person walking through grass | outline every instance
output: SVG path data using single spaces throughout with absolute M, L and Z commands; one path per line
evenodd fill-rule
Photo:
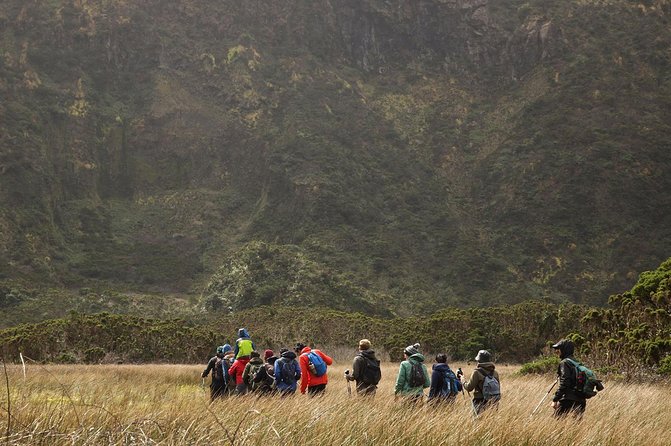
M 282 349 L 280 358 L 275 362 L 274 371 L 275 387 L 282 396 L 286 396 L 294 394 L 297 388 L 297 382 L 301 377 L 301 372 L 300 367 L 296 359 L 296 354 L 292 351 L 286 349 Z
M 447 355 L 444 353 L 438 353 L 435 358 L 436 362 L 432 368 L 431 386 L 429 392 L 428 401 L 432 403 L 451 403 L 455 401 L 458 394 L 462 391 L 462 387 L 461 383 L 453 371 L 452 371 L 447 363 Z
M 404 356 L 405 360 L 401 362 L 395 386 L 395 396 L 407 397 L 410 402 L 421 402 L 424 396 L 423 389 L 430 387 L 430 381 L 428 372 L 426 367 L 423 363 L 425 358 L 419 351 L 420 344 L 415 344 L 404 348 Z
M 244 395 L 247 391 L 247 387 L 244 381 L 243 376 L 246 367 L 250 360 L 250 356 L 241 356 L 243 357 L 236 358 L 229 370 L 229 374 L 231 379 L 235 382 L 235 395 Z
M 274 365 L 277 358 L 272 350 L 268 349 L 264 351 L 264 359 L 265 361 L 263 365 L 252 377 L 252 381 L 257 393 L 262 394 L 270 394 L 275 390 L 274 383 Z
M 216 355 L 209 360 L 206 369 L 202 372 L 201 377 L 206 378 L 212 371 L 212 377 L 210 387 L 210 400 L 213 401 L 217 398 L 222 397 L 226 394 L 226 388 L 229 377 L 228 371 L 229 367 L 228 361 L 225 358 L 226 354 L 231 351 L 231 347 L 228 343 L 224 345 L 217 347 Z
M 359 395 L 373 396 L 376 392 L 378 384 L 381 378 L 380 361 L 376 358 L 374 350 L 371 349 L 371 342 L 367 339 L 359 340 L 358 353 L 354 358 L 351 375 L 347 370 L 345 374 L 347 381 L 356 381 L 356 390 Z
M 480 350 L 476 356 L 477 366 L 472 373 L 470 379 L 463 383 L 463 387 L 469 392 L 474 391 L 472 402 L 475 414 L 478 415 L 488 408 L 497 406 L 500 398 L 500 379 L 498 373 L 495 369 L 495 365 L 492 361 L 492 354 L 486 350 Z
M 264 368 L 264 361 L 260 358 L 260 354 L 255 350 L 253 350 L 250 355 L 250 360 L 246 365 L 243 374 L 242 378 L 246 388 L 250 392 L 254 392 L 258 388 L 257 384 L 253 382 L 253 379 L 261 368 Z
M 578 361 L 573 357 L 575 348 L 574 343 L 570 340 L 564 339 L 551 346 L 555 350 L 560 358 L 560 362 L 558 366 L 557 373 L 559 384 L 552 401 L 551 406 L 554 410 L 555 417 L 560 418 L 571 414 L 580 420 L 586 408 L 586 400 L 585 396 L 577 391 L 576 367 L 573 364 Z
M 235 343 L 234 354 L 236 360 L 241 357 L 248 357 L 255 348 L 254 343 L 251 341 L 249 333 L 245 328 L 240 328 L 238 331 L 238 338 Z
M 300 392 L 304 395 L 307 390 L 308 395 L 313 396 L 321 394 L 325 391 L 328 381 L 327 367 L 333 364 L 332 358 L 319 350 L 306 346 L 302 350 L 299 358 L 299 362 L 301 371 Z

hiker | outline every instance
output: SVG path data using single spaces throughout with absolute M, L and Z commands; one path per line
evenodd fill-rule
M 477 366 L 474 370 L 469 380 L 463 383 L 463 388 L 470 392 L 474 392 L 472 401 L 474 412 L 477 416 L 490 406 L 498 406 L 498 402 L 500 398 L 500 379 L 498 373 L 495 369 L 495 365 L 492 361 L 492 354 L 486 350 L 480 350 L 476 356 Z
M 206 378 L 212 370 L 212 378 L 210 386 L 210 400 L 213 401 L 217 398 L 225 396 L 227 382 L 229 378 L 228 369 L 229 371 L 229 365 L 225 358 L 226 354 L 231 351 L 231 347 L 229 344 L 217 347 L 216 355 L 209 360 L 206 369 L 202 372 L 201 377 Z
M 253 383 L 253 378 L 257 373 L 260 369 L 264 368 L 264 361 L 260 358 L 260 353 L 254 350 L 250 354 L 250 360 L 246 365 L 242 376 L 246 389 L 250 392 L 254 392 L 258 386 Z
M 331 357 L 316 349 L 312 349 L 306 345 L 301 351 L 299 360 L 301 375 L 300 393 L 305 394 L 307 389 L 308 395 L 313 396 L 320 394 L 324 392 L 328 383 L 327 366 L 332 365 L 333 361 Z
M 420 344 L 419 343 L 404 348 L 404 356 L 405 360 L 401 362 L 395 386 L 395 396 L 402 396 L 407 397 L 410 402 L 421 402 L 424 395 L 423 389 L 430 387 L 430 382 L 428 372 L 426 367 L 423 363 L 425 358 L 419 351 Z
M 236 358 L 229 370 L 229 374 L 231 379 L 235 382 L 235 395 L 242 395 L 246 394 L 247 390 L 247 386 L 244 381 L 243 376 L 245 369 L 247 365 L 250 361 L 250 356 L 243 356 Z M 251 356 L 251 350 L 250 353 Z
M 457 395 L 462 391 L 462 387 L 461 383 L 453 371 L 452 371 L 447 363 L 447 355 L 444 353 L 438 353 L 435 358 L 436 362 L 432 367 L 431 385 L 429 392 L 428 401 L 434 403 L 453 403 L 456 399 Z
M 558 418 L 571 414 L 578 419 L 581 419 L 586 407 L 586 401 L 585 396 L 577 392 L 576 367 L 570 361 L 577 361 L 573 356 L 575 348 L 573 341 L 563 339 L 551 346 L 557 353 L 560 359 L 557 372 L 559 384 L 552 401 L 551 406 L 554 410 L 554 416 Z
M 374 396 L 376 392 L 377 386 L 381 378 L 380 361 L 376 358 L 374 350 L 371 349 L 371 342 L 367 339 L 359 340 L 358 353 L 354 358 L 351 375 L 347 370 L 345 374 L 347 381 L 356 381 L 356 390 L 359 395 Z
M 251 340 L 248 331 L 244 328 L 240 328 L 238 331 L 238 339 L 236 340 L 234 352 L 236 360 L 241 357 L 249 356 L 252 350 L 256 350 L 254 344 Z
M 292 351 L 282 348 L 280 358 L 275 361 L 274 371 L 275 387 L 282 396 L 287 396 L 295 393 L 297 386 L 297 382 L 301 377 L 300 367 L 296 359 L 296 354 Z
M 252 384 L 256 392 L 261 395 L 266 394 L 271 394 L 274 390 L 274 364 L 277 359 L 272 350 L 268 349 L 264 351 L 264 364 L 252 377 Z

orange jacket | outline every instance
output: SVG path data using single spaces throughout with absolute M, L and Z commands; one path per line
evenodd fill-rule
M 319 349 L 311 350 L 310 347 L 305 347 L 301 352 L 299 359 L 299 362 L 301 370 L 301 374 L 300 389 L 301 393 L 305 393 L 307 387 L 310 387 L 328 383 L 328 372 L 321 376 L 316 376 L 309 372 L 308 366 L 309 362 L 307 354 L 312 351 L 317 354 L 323 359 L 327 366 L 330 366 L 333 362 L 332 358 L 323 353 Z

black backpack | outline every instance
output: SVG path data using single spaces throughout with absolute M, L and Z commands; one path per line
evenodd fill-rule
M 364 359 L 365 363 L 364 368 L 362 374 L 362 382 L 366 385 L 377 385 L 381 379 L 380 361 L 376 359 L 374 360 L 363 355 L 359 355 Z
M 254 388 L 269 388 L 273 385 L 274 381 L 273 376 L 270 375 L 268 371 L 268 364 L 263 364 L 258 370 L 252 377 L 252 381 L 255 385 L 254 384 Z
M 224 367 L 224 363 L 225 359 L 224 358 L 216 357 L 215 363 L 213 368 L 212 371 L 212 379 L 217 381 L 224 380 L 225 382 L 226 375 Z
M 421 363 L 414 363 L 414 361 L 411 365 L 410 375 L 409 379 L 409 383 L 410 387 L 423 387 L 425 383 L 425 377 L 424 370 Z

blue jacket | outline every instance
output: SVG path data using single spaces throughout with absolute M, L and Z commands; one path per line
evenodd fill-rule
M 293 351 L 288 351 L 283 353 L 279 359 L 275 362 L 274 369 L 274 377 L 277 390 L 284 393 L 292 393 L 296 391 L 297 387 L 297 382 L 301 377 L 300 365 L 296 359 L 296 355 Z M 289 382 L 284 382 L 282 375 L 282 367 L 288 363 L 293 363 L 295 370 L 294 379 Z

